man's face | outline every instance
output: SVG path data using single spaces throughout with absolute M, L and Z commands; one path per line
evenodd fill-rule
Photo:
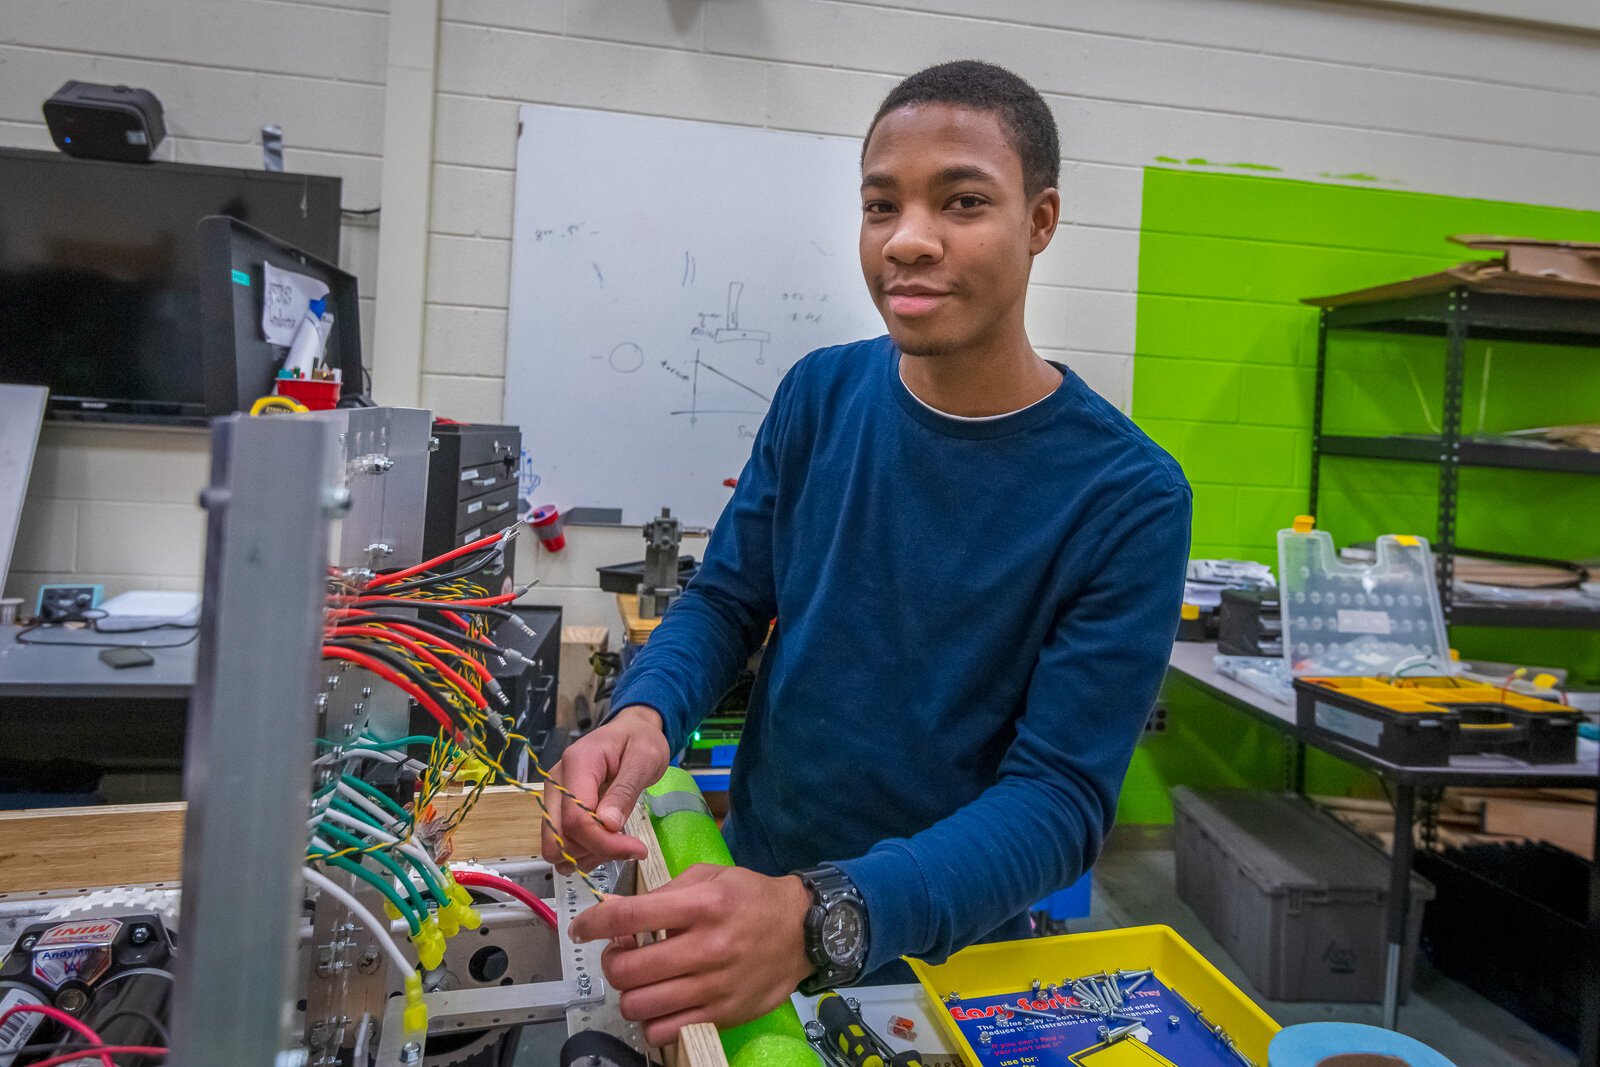
M 884 116 L 872 131 L 863 156 L 861 260 L 868 289 L 900 350 L 911 355 L 934 356 L 982 347 L 1009 325 L 1018 328 L 1032 257 L 1049 244 L 1059 209 L 1059 197 L 1053 189 L 1026 196 L 1021 161 L 994 113 L 937 103 L 903 107 Z

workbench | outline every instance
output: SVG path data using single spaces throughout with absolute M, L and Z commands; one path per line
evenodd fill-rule
M 1390 884 L 1386 906 L 1387 969 L 1383 1008 L 1384 1026 L 1395 1030 L 1398 1016 L 1399 965 L 1410 903 L 1407 887 L 1414 853 L 1414 828 L 1418 790 L 1455 786 L 1600 788 L 1600 744 L 1580 739 L 1576 763 L 1534 766 L 1502 756 L 1485 754 L 1453 756 L 1446 767 L 1419 767 L 1396 764 L 1322 736 L 1308 736 L 1299 728 L 1294 704 L 1282 704 L 1267 695 L 1220 674 L 1213 663 L 1218 651 L 1214 643 L 1176 642 L 1169 661 L 1169 685 L 1175 675 L 1222 702 L 1283 733 L 1294 748 L 1290 786 L 1299 793 L 1304 789 L 1304 746 L 1308 745 L 1374 773 L 1394 787 L 1394 830 Z M 1600 1067 L 1600 863 L 1592 864 L 1580 1026 L 1579 1064 L 1583 1067 Z M 1596 818 L 1596 856 L 1600 858 L 1600 818 Z

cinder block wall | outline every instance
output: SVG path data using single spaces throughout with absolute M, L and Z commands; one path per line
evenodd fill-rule
M 1036 346 L 1069 364 L 1124 410 L 1131 408 L 1143 168 L 1151 163 L 1588 208 L 1600 183 L 1600 39 L 1589 34 L 1329 0 L 1131 0 L 1091 4 L 1033 0 L 442 0 L 421 398 L 442 416 L 483 420 L 498 417 L 504 365 L 517 104 L 538 102 L 856 136 L 896 78 L 935 60 L 973 56 L 1008 64 L 1043 90 L 1064 131 L 1064 228 L 1036 270 L 1029 325 Z M 384 0 L 175 0 L 162 6 L 101 0 L 12 0 L 0 22 L 0 143 L 48 148 L 37 105 L 65 78 L 147 85 L 164 99 L 173 131 L 167 158 L 252 166 L 260 159 L 255 130 L 266 121 L 285 127 L 289 168 L 344 175 L 346 206 L 371 207 L 378 197 L 387 23 Z M 201 437 L 51 428 L 33 486 L 21 552 L 8 588 L 25 594 L 47 575 L 101 576 L 113 586 L 194 586 L 199 577 L 199 515 L 190 502 L 204 466 Z M 567 605 L 571 623 L 615 625 L 610 600 L 593 588 L 593 564 L 639 557 L 638 531 L 572 530 L 565 557 L 524 558 L 522 572 L 542 579 L 533 599 Z M 375 226 L 346 225 L 344 261 L 375 292 Z M 158 459 L 101 488 L 76 475 L 106 451 Z M 169 464 L 192 484 L 180 494 L 150 468 Z

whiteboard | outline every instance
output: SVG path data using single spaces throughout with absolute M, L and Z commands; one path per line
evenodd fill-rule
M 867 295 L 858 262 L 860 140 L 540 105 L 522 106 L 516 172 L 504 418 L 524 431 L 523 496 L 529 504 L 621 508 L 624 523 L 642 524 L 666 506 L 689 526 L 712 526 L 731 494 L 723 480 L 737 477 L 783 373 L 810 350 L 882 334 L 885 326 Z

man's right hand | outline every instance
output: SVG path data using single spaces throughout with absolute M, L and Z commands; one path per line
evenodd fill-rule
M 564 838 L 569 853 L 581 869 L 588 870 L 609 860 L 644 858 L 646 848 L 638 839 L 621 831 L 643 790 L 657 781 L 667 769 L 671 754 L 658 712 L 641 704 L 622 708 L 604 724 L 570 746 L 550 773 L 581 803 L 598 814 L 602 825 L 557 790 L 546 789 L 544 796 L 557 832 Z M 572 866 L 563 856 L 548 822 L 542 828 L 542 856 L 559 870 L 569 872 Z

